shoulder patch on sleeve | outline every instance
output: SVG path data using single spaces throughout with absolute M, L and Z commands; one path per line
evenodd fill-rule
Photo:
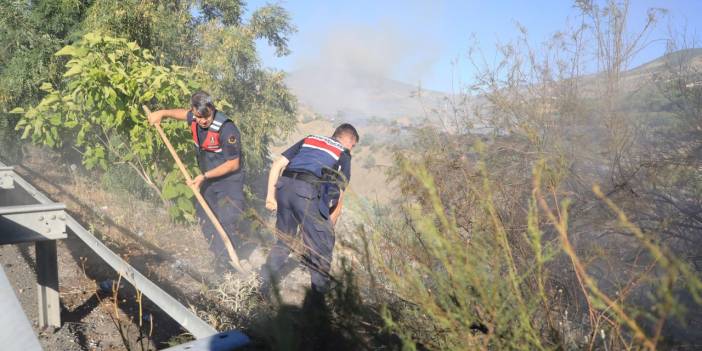
M 236 136 L 232 135 L 227 139 L 227 142 L 230 144 L 236 144 L 237 140 Z

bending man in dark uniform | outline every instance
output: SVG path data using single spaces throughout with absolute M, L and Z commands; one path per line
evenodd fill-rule
M 150 123 L 155 124 L 160 122 L 163 117 L 187 121 L 191 131 L 197 154 L 198 165 L 202 173 L 193 179 L 193 183 L 199 188 L 203 196 L 224 228 L 235 247 L 239 248 L 240 244 L 235 236 L 244 206 L 244 195 L 243 191 L 244 175 L 242 168 L 240 132 L 233 122 L 225 115 L 216 109 L 210 96 L 204 92 L 197 92 L 191 96 L 191 110 L 181 109 L 153 111 L 148 117 Z M 223 243 L 214 226 L 198 202 L 197 211 L 203 234 L 210 244 L 210 248 L 215 254 L 216 264 L 215 268 L 219 271 L 228 267 L 226 250 Z
M 261 290 L 265 294 L 270 287 L 271 276 L 280 281 L 279 273 L 290 252 L 288 244 L 297 234 L 299 226 L 306 249 L 304 260 L 310 271 L 312 292 L 324 295 L 329 287 L 329 273 L 335 239 L 333 228 L 341 213 L 344 189 L 350 179 L 351 157 L 351 150 L 359 140 L 359 136 L 355 128 L 349 124 L 342 124 L 335 131 L 332 137 L 312 135 L 305 138 L 286 150 L 279 159 L 274 162 L 270 171 L 266 207 L 270 210 L 277 210 L 276 230 L 286 238 L 279 238 L 269 254 L 263 272 L 264 281 Z

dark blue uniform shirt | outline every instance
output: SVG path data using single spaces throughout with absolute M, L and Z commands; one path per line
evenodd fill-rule
M 321 205 L 328 207 L 325 209 L 320 209 L 325 216 L 335 208 L 338 203 L 340 196 L 340 189 L 345 189 L 346 185 L 350 182 L 351 172 L 351 153 L 347 150 L 341 154 L 338 163 L 339 169 L 335 170 L 342 174 L 344 179 L 340 179 L 343 177 L 338 176 L 331 182 L 323 183 L 321 190 Z M 304 138 L 283 152 L 282 156 L 291 161 L 300 151 L 304 142 Z
M 339 158 L 338 165 L 339 163 L 341 173 L 345 176 L 347 184 L 350 180 L 351 174 L 351 154 L 347 151 L 343 152 Z M 283 152 L 282 154 L 286 159 L 291 160 L 299 153 L 303 143 L 304 139 L 298 142 Z

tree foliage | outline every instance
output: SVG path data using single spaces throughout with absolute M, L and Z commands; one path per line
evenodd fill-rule
M 17 136 L 12 127 L 20 117 L 7 113 L 15 106 L 25 106 L 37 102 L 44 93 L 40 88 L 43 82 L 56 80 L 60 75 L 61 66 L 58 58 L 51 55 L 67 43 L 67 38 L 77 27 L 85 7 L 85 1 L 70 0 L 58 1 L 34 1 L 0 0 L 0 39 L 3 44 L 0 51 L 0 143 L 3 147 L 3 156 L 13 161 L 20 157 L 20 147 L 16 142 Z
M 247 8 L 239 1 L 170 1 L 102 0 L 88 2 L 66 1 L 7 2 L 12 14 L 0 16 L 2 23 L 30 26 L 30 39 L 22 39 L 17 32 L 7 29 L 1 32 L 2 37 L 25 43 L 1 52 L 2 73 L 22 82 L 20 89 L 8 84 L 0 86 L 3 101 L 8 101 L 22 117 L 17 126 L 23 137 L 50 147 L 67 146 L 81 151 L 86 168 L 109 169 L 114 162 L 127 163 L 164 199 L 179 204 L 173 214 L 192 214 L 192 206 L 181 198 L 189 196 L 179 184 L 183 182 L 173 171 L 171 159 L 152 129 L 145 124 L 140 105 L 144 102 L 152 108 L 187 108 L 189 95 L 195 86 L 213 94 L 219 108 L 234 120 L 242 131 L 243 161 L 250 180 L 263 173 L 268 161 L 268 146 L 272 139 L 282 137 L 294 126 L 296 102 L 283 83 L 284 74 L 262 68 L 254 43 L 260 39 L 267 40 L 280 56 L 288 54 L 287 39 L 295 30 L 285 10 L 275 5 L 267 5 L 253 12 L 247 22 L 244 16 Z M 163 123 L 172 142 L 192 169 L 196 169 L 187 126 L 181 123 Z M 54 16 L 47 17 L 49 25 L 43 28 L 31 19 L 39 20 L 59 4 Z M 35 40 L 43 46 L 31 46 L 33 36 L 52 39 L 47 41 Z M 17 21 L 15 16 L 29 22 Z
M 189 93 L 197 87 L 194 74 L 181 67 L 174 66 L 168 67 L 156 64 L 150 50 L 141 48 L 133 42 L 89 32 L 81 40 L 58 51 L 55 55 L 69 58 L 63 84 L 56 87 L 46 82 L 40 88 L 48 94 L 36 105 L 26 110 L 19 108 L 12 111 L 24 115 L 17 125 L 23 137 L 50 147 L 57 147 L 68 144 L 81 153 L 83 163 L 88 170 L 98 167 L 105 171 L 116 163 L 128 163 L 149 184 L 160 194 L 159 185 L 163 185 L 163 199 L 174 199 L 179 204 L 178 196 L 192 196 L 186 192 L 182 194 L 173 190 L 178 184 L 172 176 L 168 177 L 163 172 L 177 173 L 154 129 L 148 125 L 140 106 L 146 104 L 157 106 L 170 106 L 187 104 Z M 176 124 L 164 124 L 164 129 L 179 152 L 185 156 L 191 151 L 190 138 L 185 128 Z M 191 205 L 177 206 L 190 215 L 194 209 Z

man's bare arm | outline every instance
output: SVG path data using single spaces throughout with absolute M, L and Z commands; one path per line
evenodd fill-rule
M 163 118 L 169 118 L 179 120 L 186 120 L 188 111 L 187 109 L 172 109 L 168 110 L 161 110 L 155 111 L 148 115 L 148 120 L 151 125 L 155 124 L 160 123 Z
M 335 226 L 336 223 L 341 214 L 342 204 L 343 206 L 343 201 L 344 191 L 340 191 L 339 201 L 333 211 L 330 215 L 330 219 L 332 223 L 332 226 Z
M 240 167 L 240 157 L 235 159 L 226 161 L 220 165 L 204 173 L 204 176 L 208 179 L 216 178 L 221 177 L 233 172 L 237 171 Z
M 212 179 L 224 176 L 230 173 L 234 172 L 238 170 L 240 166 L 240 157 L 235 159 L 226 161 L 220 165 L 206 172 L 195 177 L 192 182 L 195 186 L 196 185 L 199 189 L 205 179 Z
M 275 191 L 276 193 L 275 185 L 282 173 L 289 163 L 289 161 L 286 157 L 282 156 L 271 165 L 271 169 L 269 173 L 268 184 L 268 189 L 266 199 L 266 208 L 274 212 L 277 208 L 277 202 L 275 198 Z

